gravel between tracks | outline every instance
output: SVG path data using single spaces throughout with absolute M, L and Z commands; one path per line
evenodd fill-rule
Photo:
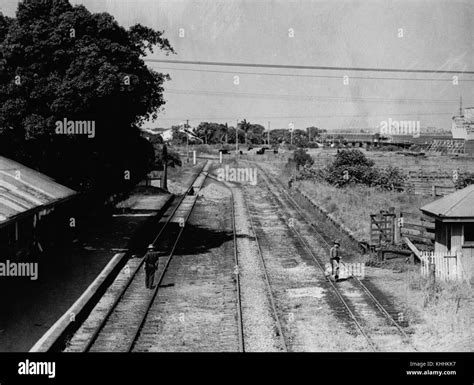
M 258 251 L 246 209 L 243 195 L 240 189 L 233 188 L 234 195 L 235 215 L 238 244 L 238 253 L 242 294 L 242 303 L 243 325 L 245 341 L 245 351 L 250 352 L 272 352 L 279 351 L 279 342 L 275 332 L 275 322 L 272 315 L 266 284 L 264 280 L 263 268 L 259 259 Z

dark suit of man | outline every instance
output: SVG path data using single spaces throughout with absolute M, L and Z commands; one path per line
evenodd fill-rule
M 159 256 L 159 252 L 148 251 L 145 257 L 145 261 L 146 283 L 146 287 L 152 289 L 153 287 L 155 272 L 157 269 L 157 264 Z

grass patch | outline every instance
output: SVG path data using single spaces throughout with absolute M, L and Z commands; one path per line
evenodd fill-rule
M 329 184 L 324 182 L 300 181 L 295 184 L 303 191 L 304 191 L 319 205 L 335 216 L 335 219 L 339 221 L 353 231 L 356 239 L 369 242 L 370 222 L 370 215 L 392 207 L 407 212 L 419 212 L 419 208 L 425 204 L 431 202 L 434 198 L 417 195 L 412 195 L 387 191 L 380 191 L 370 187 L 362 186 L 354 186 L 343 188 L 338 188 Z

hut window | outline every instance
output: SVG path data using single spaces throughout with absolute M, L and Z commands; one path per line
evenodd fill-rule
M 467 243 L 474 243 L 474 223 L 468 223 L 464 224 L 464 242 Z

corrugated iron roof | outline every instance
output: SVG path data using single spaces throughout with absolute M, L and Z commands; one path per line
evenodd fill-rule
M 76 194 L 76 192 L 68 188 L 57 183 L 51 178 L 41 173 L 31 169 L 19 163 L 1 156 L 0 157 L 0 226 L 14 219 L 19 215 L 24 214 L 31 210 L 39 208 L 43 206 L 47 206 Z
M 421 208 L 423 212 L 443 218 L 460 218 L 465 219 L 470 218 L 474 218 L 474 185 L 470 185 L 470 186 L 452 193 L 426 205 Z

